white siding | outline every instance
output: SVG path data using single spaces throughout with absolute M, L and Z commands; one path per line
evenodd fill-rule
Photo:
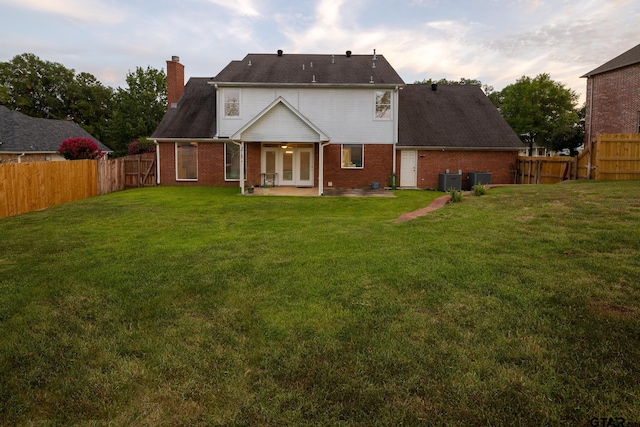
M 266 88 L 242 88 L 240 118 L 227 119 L 221 116 L 219 123 L 219 136 L 230 136 L 259 114 L 279 96 L 284 98 L 305 117 L 337 143 L 393 143 L 395 124 L 394 120 L 378 120 L 374 119 L 376 89 L 372 88 L 288 88 L 284 89 Z M 301 129 L 281 129 L 260 129 L 261 134 L 267 131 L 278 132 L 283 135 L 299 135 Z M 286 124 L 297 127 L 301 121 L 288 120 Z M 397 93 L 393 92 L 393 108 L 397 108 Z M 223 111 L 223 105 L 218 105 L 219 111 Z M 218 96 L 219 101 L 225 96 Z M 252 133 L 257 131 L 249 129 Z
M 245 141 L 278 142 L 286 141 L 307 142 L 319 142 L 319 137 L 318 133 L 314 131 L 288 108 L 281 103 L 277 105 L 241 134 L 241 138 Z

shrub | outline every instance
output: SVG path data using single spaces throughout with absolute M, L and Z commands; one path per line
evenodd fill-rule
M 88 138 L 79 137 L 67 138 L 62 142 L 57 152 L 67 160 L 88 159 L 97 159 L 102 158 L 103 154 L 102 150 L 98 147 L 94 141 Z
M 458 191 L 453 188 L 451 188 L 448 192 L 450 196 L 450 203 L 454 203 L 461 202 L 462 200 L 462 192 L 460 191 Z
M 155 152 L 155 144 L 151 141 L 145 138 L 140 138 L 142 139 L 132 141 L 128 147 L 128 154 L 132 155 L 151 152 Z
M 473 186 L 473 195 L 476 196 L 481 196 L 486 194 L 487 189 L 484 185 L 480 184 L 476 184 L 478 185 Z

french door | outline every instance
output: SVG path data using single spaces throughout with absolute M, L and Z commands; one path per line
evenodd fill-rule
M 312 144 L 265 144 L 262 149 L 262 173 L 268 176 L 276 176 L 273 185 L 307 187 L 313 187 L 314 183 L 314 149 Z

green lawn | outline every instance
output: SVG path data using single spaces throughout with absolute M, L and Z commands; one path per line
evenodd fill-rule
M 483 197 L 470 197 L 410 222 L 395 224 L 398 215 L 423 207 L 442 193 L 422 191 L 397 191 L 397 198 L 329 198 L 242 197 L 237 189 L 160 187 L 125 191 L 0 220 L 0 425 L 359 425 L 590 425 L 592 418 L 613 417 L 640 422 L 640 183 L 580 182 L 560 185 L 493 188 Z

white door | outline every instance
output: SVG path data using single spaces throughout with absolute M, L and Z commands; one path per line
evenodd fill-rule
M 402 150 L 401 153 L 400 185 L 402 187 L 417 187 L 417 150 Z
M 268 181 L 271 176 L 271 182 L 264 182 L 265 185 L 286 186 L 313 187 L 314 183 L 314 148 L 310 147 L 298 147 L 292 144 L 276 147 L 263 147 L 262 154 L 262 168 L 263 180 Z
M 314 163 L 313 148 L 300 148 L 295 151 L 295 162 L 294 162 L 296 170 L 296 181 L 295 185 L 300 186 L 313 187 L 314 181 L 314 175 L 313 171 L 314 167 Z

